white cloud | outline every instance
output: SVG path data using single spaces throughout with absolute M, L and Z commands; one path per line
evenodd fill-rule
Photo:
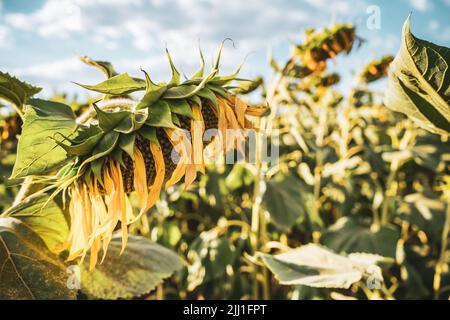
M 16 28 L 38 33 L 41 37 L 67 37 L 70 33 L 80 31 L 82 30 L 82 19 L 79 6 L 75 5 L 73 1 L 67 0 L 58 1 L 54 0 L 47 0 L 42 8 L 31 14 L 16 13 L 6 14 L 5 19 L 6 23 Z
M 11 30 L 7 27 L 2 25 L 0 25 L 0 48 L 6 49 L 4 48 L 10 48 L 13 44 L 13 39 L 11 34 Z
M 432 6 L 431 1 L 427 0 L 408 0 L 410 5 L 415 9 L 419 10 L 420 11 L 426 11 L 430 10 Z

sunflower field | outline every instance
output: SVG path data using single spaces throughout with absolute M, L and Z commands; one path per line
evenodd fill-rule
M 357 72 L 356 79 L 344 93 L 336 88 L 344 76 L 331 70 L 330 65 L 339 55 L 350 55 L 365 43 L 353 24 L 337 24 L 321 30 L 307 29 L 303 42 L 294 44 L 288 61 L 269 60 L 273 78 L 242 79 L 239 66 L 233 74 L 221 73 L 222 48 L 229 43 L 224 39 L 210 68 L 199 50 L 199 71 L 184 78 L 167 50 L 171 73 L 166 82 L 154 83 L 150 71 L 142 69 L 142 77 L 134 77 L 110 63 L 83 56 L 80 60 L 105 76 L 98 84 L 74 83 L 91 94 L 84 102 L 59 93 L 48 99 L 35 98 L 42 89 L 0 70 L 0 299 L 196 299 L 332 299 L 336 300 L 375 299 L 450 299 L 450 141 L 450 49 L 413 36 L 409 17 L 404 24 L 401 47 L 396 56 L 381 56 Z M 387 89 L 382 93 L 372 84 L 387 80 Z

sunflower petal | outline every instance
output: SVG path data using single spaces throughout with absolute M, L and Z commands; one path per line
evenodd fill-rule
M 166 190 L 171 186 L 179 182 L 186 172 L 186 166 L 189 159 L 185 159 L 187 157 L 184 143 L 181 141 L 183 138 L 182 132 L 183 131 L 169 128 L 164 128 L 165 131 L 176 152 L 179 154 L 179 161 L 172 175 L 166 183 L 165 188 Z

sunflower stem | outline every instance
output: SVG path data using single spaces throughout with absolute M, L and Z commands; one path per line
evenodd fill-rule
M 30 188 L 33 183 L 33 178 L 31 177 L 26 177 L 23 182 L 20 189 L 16 196 L 14 200 L 13 205 L 14 206 L 18 205 L 26 196 Z

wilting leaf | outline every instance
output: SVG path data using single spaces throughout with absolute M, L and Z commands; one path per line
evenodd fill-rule
M 7 216 L 15 218 L 19 220 L 39 236 L 46 244 L 50 251 L 57 253 L 67 238 L 69 230 L 63 211 L 54 201 L 49 201 L 47 204 L 48 196 L 40 196 L 42 197 L 31 199 L 25 203 L 21 203 L 8 210 Z
M 312 287 L 327 288 L 341 288 L 348 289 L 354 283 L 359 281 L 367 272 L 369 267 L 374 268 L 379 268 L 374 264 L 384 258 L 376 255 L 366 254 L 360 254 L 350 255 L 347 257 L 336 254 L 322 247 L 313 244 L 309 244 L 285 253 L 275 255 L 259 254 L 265 264 L 274 274 L 281 284 L 290 285 L 304 285 Z
M 385 257 L 395 258 L 396 254 L 396 245 L 400 235 L 399 231 L 392 225 L 385 225 L 376 230 L 373 230 L 360 224 L 354 219 L 347 217 L 343 217 L 325 231 L 321 237 L 321 241 L 324 245 L 337 252 L 347 253 L 362 252 L 377 254 L 381 255 Z
M 41 88 L 35 87 L 25 82 L 21 81 L 7 73 L 0 72 L 0 99 L 3 99 L 21 108 L 24 103 L 31 97 L 42 90 Z
M 311 194 L 306 186 L 297 177 L 278 175 L 268 182 L 266 191 L 264 195 L 263 202 L 266 208 L 269 212 L 274 224 L 283 229 L 288 229 L 294 225 L 300 216 L 307 214 L 312 205 L 311 198 Z
M 169 277 L 176 271 L 180 270 L 182 266 L 182 262 L 175 252 L 144 238 L 136 236 L 130 236 L 128 239 L 128 244 L 124 253 L 120 255 L 122 243 L 120 234 L 116 233 L 113 238 L 109 246 L 108 252 L 104 262 L 96 267 L 92 272 L 89 272 L 89 259 L 82 265 L 81 276 L 82 291 L 92 298 L 107 299 L 130 298 L 139 296 L 148 293 L 152 290 L 165 279 Z
M 69 289 L 67 285 L 68 277 L 65 265 L 55 256 L 48 251 L 44 243 L 27 225 L 12 217 L 2 217 L 0 220 L 0 264 L 2 267 L 0 270 L 0 299 L 75 299 L 77 291 Z
M 410 18 L 408 18 L 403 27 L 402 45 L 399 52 L 390 67 L 388 89 L 385 96 L 385 105 L 395 111 L 402 112 L 415 121 L 421 126 L 429 131 L 446 135 L 450 134 L 450 72 L 449 68 L 450 58 L 450 49 L 416 38 L 410 31 Z
M 43 174 L 58 167 L 68 157 L 65 151 L 51 138 L 57 133 L 68 136 L 73 132 L 76 126 L 75 116 L 71 108 L 65 104 L 37 99 L 31 99 L 25 107 L 25 113 L 22 134 L 19 140 L 17 158 L 12 175 L 13 179 L 31 175 Z
M 77 84 L 86 89 L 106 94 L 117 95 L 128 94 L 137 91 L 141 90 L 145 90 L 146 84 L 144 80 L 130 77 L 127 73 L 123 73 L 110 78 L 96 85 L 89 85 Z

